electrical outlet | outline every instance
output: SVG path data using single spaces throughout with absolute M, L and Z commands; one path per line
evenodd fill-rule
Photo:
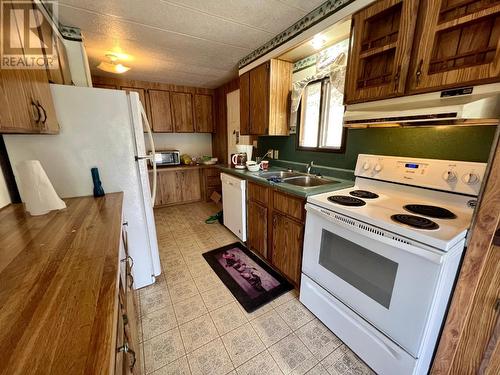
M 273 149 L 268 149 L 268 157 L 271 159 L 273 159 L 274 151 Z
M 258 144 L 257 140 L 254 140 L 252 143 L 253 147 L 257 149 L 258 148 Z
M 274 150 L 274 159 L 279 159 L 279 150 Z

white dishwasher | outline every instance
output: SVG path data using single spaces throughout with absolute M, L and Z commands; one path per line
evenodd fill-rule
M 234 233 L 239 238 L 243 241 L 246 241 L 246 180 L 240 179 L 229 174 L 221 173 L 223 209 L 223 217 L 224 225 Z

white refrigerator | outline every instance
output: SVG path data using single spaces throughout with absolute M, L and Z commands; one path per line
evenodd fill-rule
M 63 198 L 93 195 L 93 186 L 90 169 L 97 166 L 105 193 L 124 191 L 123 221 L 128 223 L 127 232 L 128 236 L 129 252 L 135 263 L 132 269 L 135 288 L 140 288 L 153 283 L 161 271 L 154 216 L 152 206 L 152 195 L 148 175 L 145 137 L 152 143 L 151 132 L 143 134 L 143 120 L 148 128 L 147 119 L 137 93 L 126 93 L 126 91 L 57 85 L 50 85 L 61 133 L 57 135 L 3 135 L 10 161 L 17 179 L 16 165 L 21 161 L 34 159 L 40 161 L 59 196 Z

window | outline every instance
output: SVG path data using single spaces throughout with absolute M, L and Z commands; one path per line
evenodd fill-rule
M 343 95 L 330 82 L 329 77 L 311 82 L 305 87 L 301 101 L 301 105 L 298 144 L 298 149 L 314 149 L 324 151 L 343 152 L 344 143 L 343 120 L 344 109 L 343 102 Z

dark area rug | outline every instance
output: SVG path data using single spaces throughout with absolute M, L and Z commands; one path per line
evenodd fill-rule
M 249 250 L 241 243 L 238 242 L 204 253 L 203 256 L 217 275 L 243 307 L 249 313 L 268 303 L 284 293 L 293 289 L 293 286 L 282 276 Z

